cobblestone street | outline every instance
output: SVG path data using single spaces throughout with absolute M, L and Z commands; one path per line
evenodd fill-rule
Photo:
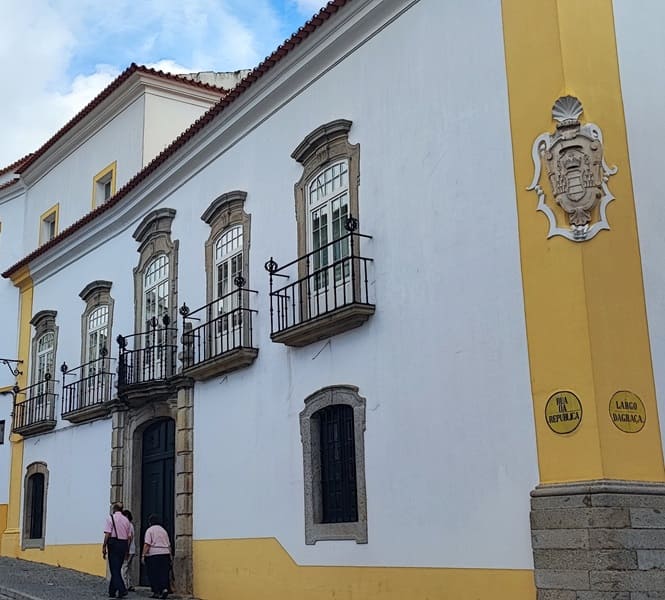
M 68 569 L 41 564 L 22 560 L 0 557 L 0 600 L 83 600 L 108 597 L 107 583 L 104 578 L 89 575 Z M 150 597 L 150 591 L 146 588 L 141 588 L 134 592 L 130 592 L 128 599 Z M 183 598 L 174 594 L 168 598 Z

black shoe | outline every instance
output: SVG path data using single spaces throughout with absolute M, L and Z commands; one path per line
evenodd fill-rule
M 162 599 L 166 599 L 168 596 L 168 589 L 164 589 L 162 592 L 161 597 Z

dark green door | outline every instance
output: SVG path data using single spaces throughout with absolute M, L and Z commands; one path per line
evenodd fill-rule
M 175 455 L 175 422 L 171 419 L 165 419 L 154 423 L 147 427 L 143 433 L 142 456 L 142 499 L 140 528 L 141 532 L 140 541 L 142 546 L 145 532 L 148 526 L 148 519 L 151 514 L 156 514 L 161 518 L 162 524 L 169 534 L 172 544 L 174 544 L 174 523 L 175 517 L 174 502 L 175 498 L 174 487 L 175 471 L 174 467 Z M 144 567 L 141 567 L 141 585 L 147 585 L 148 583 Z M 137 542 L 137 553 L 141 552 Z

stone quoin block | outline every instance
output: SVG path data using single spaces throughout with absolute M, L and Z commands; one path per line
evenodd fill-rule
M 636 550 L 604 550 L 596 551 L 560 549 L 534 550 L 534 564 L 536 569 L 563 569 L 610 570 L 627 570 L 636 569 L 638 565 Z
M 624 528 L 630 526 L 630 511 L 626 508 L 602 508 L 555 509 L 535 510 L 531 511 L 531 527 L 535 530 L 545 529 L 596 528 Z
M 551 530 L 536 530 L 532 532 L 532 546 L 534 550 L 547 548 L 554 549 L 582 549 L 589 548 L 589 533 L 587 529 L 553 529 Z
M 630 513 L 632 527 L 636 529 L 646 528 L 661 529 L 665 529 L 665 509 L 651 508 L 631 508 Z
M 576 590 L 590 590 L 589 575 L 589 571 L 585 570 L 554 570 L 536 569 L 535 574 L 535 579 L 537 587 L 543 589 Z

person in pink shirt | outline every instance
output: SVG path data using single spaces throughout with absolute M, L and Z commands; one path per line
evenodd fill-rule
M 127 518 L 122 514 L 122 504 L 118 503 L 114 503 L 112 507 L 112 511 L 111 515 L 107 516 L 104 529 L 104 537 L 102 553 L 104 559 L 108 557 L 109 567 L 111 578 L 109 584 L 109 598 L 116 598 L 116 591 L 120 598 L 126 597 L 128 593 L 121 575 L 121 571 L 123 563 L 128 553 L 129 544 L 132 537 L 131 528 L 131 524 Z
M 155 514 L 149 516 L 149 528 L 145 531 L 142 559 L 146 564 L 148 576 L 153 594 L 152 598 L 167 598 L 169 591 L 169 572 L 171 564 L 171 546 L 169 536 L 165 529 L 161 526 L 159 518 Z

